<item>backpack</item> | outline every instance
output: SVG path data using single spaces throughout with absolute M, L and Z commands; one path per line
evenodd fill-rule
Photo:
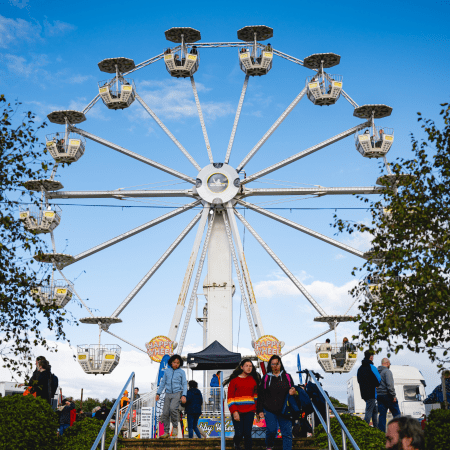
M 51 397 L 53 398 L 57 391 L 57 389 L 59 385 L 59 381 L 57 376 L 52 373 L 50 375 L 50 388 Z
M 298 386 L 296 389 L 298 395 L 294 397 L 295 399 L 304 414 L 308 415 L 310 414 L 314 411 L 312 403 L 308 395 L 305 391 L 305 390 Z
M 281 414 L 284 418 L 292 420 L 296 420 L 300 418 L 301 414 L 301 411 L 296 400 L 294 396 L 288 394 L 285 399 Z

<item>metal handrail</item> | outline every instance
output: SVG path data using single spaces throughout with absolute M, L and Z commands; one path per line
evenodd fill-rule
M 113 406 L 108 416 L 105 420 L 103 425 L 91 449 L 92 450 L 96 450 L 98 445 L 101 439 L 101 450 L 105 450 L 106 429 L 109 424 L 114 412 L 116 412 L 115 433 L 108 450 L 110 450 L 114 447 L 115 450 L 117 449 L 117 440 L 119 431 L 122 427 L 129 412 L 133 405 L 134 399 L 134 394 L 135 374 L 133 371 L 125 384 Z M 119 426 L 118 425 L 118 416 L 120 401 L 126 389 L 131 381 L 131 400 L 127 410 Z M 129 434 L 131 437 L 131 421 L 130 419 Z
M 342 432 L 342 445 L 343 450 L 347 449 L 346 441 L 346 437 L 348 438 L 351 444 L 355 450 L 360 450 L 359 446 L 358 446 L 345 425 L 336 410 L 331 401 L 316 378 L 312 371 L 307 370 L 308 374 L 315 383 L 319 390 L 323 396 L 329 408 L 326 408 L 327 414 L 327 422 L 325 427 L 324 421 L 319 412 L 314 408 L 318 417 L 327 433 L 329 442 L 329 449 L 331 450 L 331 445 L 332 443 L 335 450 L 339 450 L 331 434 L 331 429 L 329 421 L 329 409 L 331 409 L 341 428 Z

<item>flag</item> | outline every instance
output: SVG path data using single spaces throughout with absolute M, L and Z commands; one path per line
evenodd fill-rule
M 297 366 L 299 374 L 299 378 L 300 384 L 303 384 L 302 379 L 301 368 L 300 356 L 301 355 L 297 354 Z

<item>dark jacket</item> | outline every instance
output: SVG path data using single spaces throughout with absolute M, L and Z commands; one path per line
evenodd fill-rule
M 75 409 L 75 406 L 73 402 L 70 402 L 70 404 L 65 406 L 64 407 L 61 411 L 60 413 L 59 420 L 60 424 L 70 424 L 70 415 L 71 411 Z
M 36 393 L 36 397 L 40 397 L 49 402 L 50 404 L 50 389 L 51 391 L 50 383 L 50 379 L 51 373 L 47 370 L 39 373 L 36 383 L 33 386 L 31 392 Z
M 187 393 L 185 409 L 186 414 L 201 414 L 202 412 L 203 397 L 199 389 L 195 388 L 190 388 Z
M 282 370 L 279 376 L 274 376 L 271 372 L 264 375 L 258 390 L 257 413 L 263 412 L 265 410 L 277 415 L 281 414 L 286 398 L 291 387 L 294 387 L 294 383 L 291 376 Z
M 378 369 L 381 379 L 380 385 L 377 389 L 377 395 L 385 395 L 394 398 L 396 397 L 394 382 L 393 375 L 391 371 L 386 367 L 381 365 Z
M 442 383 L 440 383 L 424 401 L 424 404 L 442 403 L 444 401 L 442 387 Z M 445 380 L 447 399 L 447 401 L 450 402 L 450 377 Z
M 360 387 L 361 397 L 365 400 L 376 399 L 376 388 L 380 385 L 381 379 L 380 375 L 377 369 L 369 359 L 365 358 L 362 362 L 360 367 L 357 373 L 357 379 Z
M 103 405 L 96 413 L 94 417 L 97 419 L 105 421 L 104 420 L 106 419 L 110 412 L 110 409 Z

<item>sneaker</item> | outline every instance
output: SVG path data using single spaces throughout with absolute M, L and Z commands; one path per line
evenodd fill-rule
M 178 428 L 174 428 L 172 431 L 172 436 L 170 437 L 174 438 L 177 438 L 178 436 Z
M 169 434 L 166 432 L 158 438 L 162 439 L 166 439 L 169 438 Z

